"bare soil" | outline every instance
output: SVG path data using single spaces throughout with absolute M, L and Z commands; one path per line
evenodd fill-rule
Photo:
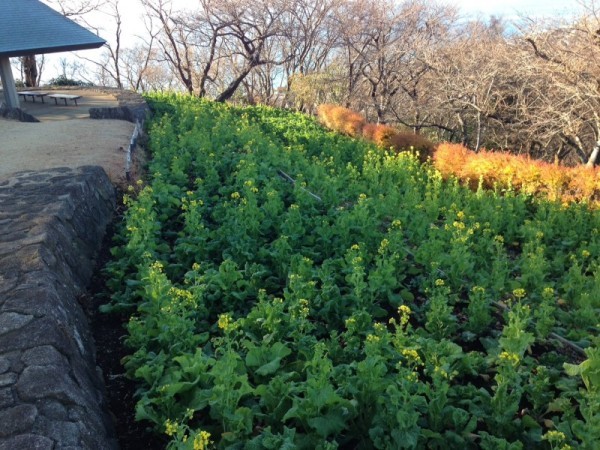
M 89 107 L 118 107 L 118 102 L 113 95 L 94 90 L 65 91 L 64 92 L 82 96 L 77 105 L 55 105 L 52 99 L 46 99 L 44 105 L 39 101 L 21 101 L 21 109 L 37 118 L 40 123 L 24 123 L 10 120 L 0 119 L 0 179 L 13 173 L 25 170 L 37 170 L 58 167 L 76 167 L 84 165 L 101 165 L 115 184 L 123 186 L 125 179 L 125 171 L 126 151 L 135 125 L 126 121 L 112 120 L 94 120 L 89 118 Z
M 89 318 L 96 345 L 96 361 L 103 374 L 106 388 L 106 398 L 115 423 L 115 427 L 121 450 L 164 450 L 168 442 L 165 435 L 156 434 L 152 429 L 150 422 L 139 422 L 135 420 L 135 406 L 138 399 L 135 395 L 137 388 L 136 383 L 127 377 L 121 360 L 132 352 L 126 348 L 124 341 L 127 335 L 126 326 L 129 321 L 129 315 L 121 313 L 103 313 L 98 310 L 100 306 L 109 302 L 107 294 L 108 290 L 105 284 L 105 279 L 102 269 L 110 259 L 110 248 L 113 244 L 112 239 L 115 230 L 113 225 L 107 231 L 98 260 L 97 268 L 93 277 L 88 291 L 79 299 Z M 119 219 L 123 211 L 119 209 L 118 214 Z

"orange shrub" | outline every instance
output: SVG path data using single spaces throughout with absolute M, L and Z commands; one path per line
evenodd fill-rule
M 573 201 L 587 201 L 600 203 L 600 168 L 589 168 L 582 166 L 574 168 L 569 168 L 534 160 L 526 156 L 482 150 L 476 153 L 459 144 L 442 143 L 437 147 L 425 137 L 411 133 L 400 132 L 388 125 L 367 123 L 363 116 L 347 108 L 329 104 L 323 104 L 318 107 L 318 116 L 325 126 L 339 132 L 356 137 L 360 136 L 381 146 L 399 151 L 412 150 L 418 151 L 422 162 L 432 155 L 435 166 L 445 178 L 453 176 L 468 182 L 472 188 L 476 188 L 481 181 L 484 187 L 490 188 L 494 186 L 511 187 L 529 194 L 541 194 L 552 200 Z
M 372 123 L 368 123 L 363 126 L 362 133 L 362 135 L 364 139 L 369 141 L 373 141 L 374 139 L 375 130 L 377 129 L 377 125 Z
M 329 119 L 331 123 L 334 130 L 339 131 L 343 130 L 346 121 L 351 111 L 342 107 L 336 106 L 331 109 L 329 116 L 331 118 Z
M 350 135 L 354 137 L 358 137 L 362 135 L 362 130 L 366 122 L 365 118 L 361 115 L 355 112 L 351 112 L 346 115 L 345 122 L 343 126 L 343 132 Z
M 373 136 L 372 140 L 378 145 L 387 147 L 391 147 L 391 138 L 399 132 L 396 129 L 390 126 L 381 124 L 376 124 L 373 132 Z
M 463 168 L 469 155 L 469 150 L 465 147 L 459 144 L 443 143 L 437 147 L 433 157 L 435 167 L 439 170 L 444 178 L 455 176 L 459 178 L 463 178 Z
M 318 107 L 318 117 L 325 126 L 339 132 L 354 136 L 360 136 L 362 133 L 362 129 L 366 122 L 365 118 L 361 115 L 349 109 L 339 106 L 328 104 L 323 104 Z
M 568 169 L 568 180 L 565 191 L 565 194 L 574 199 L 591 199 L 595 196 L 598 201 L 598 196 L 600 189 L 600 173 L 598 168 L 594 168 L 583 166 L 579 166 Z
M 420 160 L 424 162 L 433 155 L 435 149 L 435 145 L 425 137 L 414 133 L 399 132 L 389 137 L 389 145 L 398 152 L 403 151 L 411 151 L 418 152 Z
M 443 143 L 439 145 L 435 152 L 433 159 L 436 167 L 444 177 L 455 176 L 463 180 L 468 180 L 471 187 L 477 186 L 481 177 L 484 187 L 491 187 L 496 184 L 502 187 L 512 186 L 514 188 L 530 194 L 543 195 L 552 200 L 573 201 L 600 201 L 600 169 L 587 168 L 583 166 L 570 168 L 533 160 L 526 156 L 517 156 L 506 153 L 483 151 L 475 153 L 458 144 Z
M 391 147 L 397 151 L 411 150 L 418 151 L 422 161 L 424 161 L 433 154 L 435 146 L 432 142 L 422 136 L 413 133 L 399 132 L 393 127 L 387 125 L 379 124 L 367 123 L 365 117 L 358 113 L 347 108 L 330 104 L 322 104 L 317 109 L 318 116 L 321 122 L 330 129 L 356 137 L 362 136 L 366 140 L 373 142 L 380 146 L 387 147 Z
M 328 128 L 332 128 L 332 123 L 330 120 L 331 110 L 337 106 L 330 104 L 320 104 L 317 109 L 317 113 L 318 117 L 323 124 L 324 125 Z

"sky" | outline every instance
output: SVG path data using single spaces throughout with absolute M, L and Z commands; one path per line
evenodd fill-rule
M 445 0 L 446 3 L 457 5 L 465 14 L 475 14 L 480 13 L 484 16 L 497 15 L 501 15 L 510 20 L 518 17 L 521 12 L 531 16 L 544 16 L 569 15 L 580 9 L 581 5 L 579 1 L 575 0 L 471 0 Z
M 535 17 L 572 16 L 581 9 L 581 0 L 437 0 L 443 3 L 457 6 L 461 14 L 467 17 L 480 17 L 484 19 L 488 18 L 492 15 L 504 17 L 506 23 L 517 19 L 522 14 Z M 123 21 L 123 28 L 124 32 L 123 45 L 126 46 L 135 39 L 135 35 L 144 34 L 143 22 L 141 18 L 143 11 L 139 0 L 121 0 L 119 5 Z M 46 56 L 45 67 L 42 76 L 42 82 L 46 82 L 61 73 L 60 59 L 73 59 L 74 55 L 67 53 Z M 80 55 L 93 59 L 99 57 L 99 51 L 86 51 Z M 190 6 L 194 2 L 190 0 L 172 0 L 175 6 L 182 5 Z M 111 39 L 114 32 L 106 29 L 99 34 L 106 39 Z M 89 21 L 98 23 L 109 22 L 106 17 L 98 16 Z M 15 72 L 15 77 L 19 78 L 19 74 Z

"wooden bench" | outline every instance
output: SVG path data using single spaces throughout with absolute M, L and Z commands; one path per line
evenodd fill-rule
M 23 96 L 23 98 L 26 102 L 28 96 L 32 98 L 33 102 L 37 101 L 36 100 L 36 97 L 40 97 L 43 104 L 44 103 L 44 97 L 48 95 L 48 92 L 34 91 L 22 91 L 17 93 L 19 96 Z
M 64 105 L 67 106 L 67 101 L 71 99 L 74 103 L 76 107 L 77 105 L 77 100 L 81 98 L 81 96 L 79 95 L 59 94 L 51 94 L 47 97 L 53 98 L 55 102 L 56 105 L 58 105 L 58 100 L 60 99 L 64 100 Z

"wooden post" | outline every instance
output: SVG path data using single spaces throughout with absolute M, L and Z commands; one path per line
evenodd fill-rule
M 15 108 L 19 108 L 20 105 L 18 95 L 16 90 L 15 83 L 9 58 L 0 56 L 0 76 L 2 83 L 5 100 L 7 107 Z

